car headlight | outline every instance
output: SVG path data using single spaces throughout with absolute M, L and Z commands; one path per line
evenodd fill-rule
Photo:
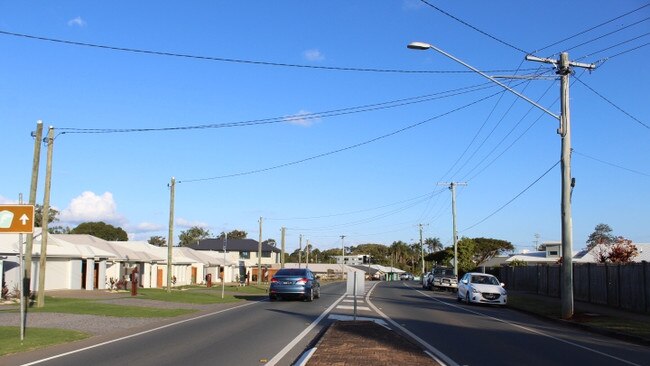
M 471 289 L 473 293 L 480 293 L 480 291 L 479 291 L 475 288 L 472 287 Z

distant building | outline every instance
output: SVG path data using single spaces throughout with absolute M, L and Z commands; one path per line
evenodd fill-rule
M 360 254 L 358 255 L 333 256 L 335 259 L 337 264 L 353 265 L 357 265 L 368 264 L 368 258 L 370 258 L 370 256 L 365 254 Z

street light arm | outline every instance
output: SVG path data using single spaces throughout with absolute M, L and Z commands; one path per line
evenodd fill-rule
M 425 43 L 421 42 L 412 42 L 406 48 L 420 50 L 432 49 L 445 56 L 451 59 L 482 76 L 502 87 L 533 105 L 547 114 L 560 121 L 560 116 L 555 114 L 524 95 L 504 84 L 492 77 L 448 53 L 430 44 Z

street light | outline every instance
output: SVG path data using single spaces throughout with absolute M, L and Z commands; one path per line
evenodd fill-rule
M 448 53 L 430 44 L 422 42 L 413 42 L 406 46 L 410 49 L 421 50 L 432 49 L 486 78 L 528 102 L 560 122 L 560 127 L 558 131 L 562 138 L 561 159 L 562 191 L 561 206 L 563 263 L 561 296 L 562 300 L 562 316 L 565 320 L 573 316 L 573 284 L 572 243 L 571 193 L 573 185 L 570 168 L 571 160 L 571 137 L 568 91 L 569 87 L 568 79 L 572 66 L 593 70 L 596 66 L 592 64 L 586 64 L 569 61 L 567 52 L 562 52 L 560 60 L 541 59 L 530 55 L 525 56 L 527 60 L 554 64 L 558 69 L 557 74 L 561 75 L 561 115 L 556 115 L 532 100 L 513 89 Z

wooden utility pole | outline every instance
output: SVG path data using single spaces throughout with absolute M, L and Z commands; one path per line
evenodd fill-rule
M 258 253 L 258 257 L 257 274 L 258 272 L 257 280 L 257 284 L 260 285 L 261 283 L 261 266 L 262 246 L 262 235 L 263 219 L 264 218 L 260 217 L 259 222 L 259 232 Z
M 309 239 L 307 239 L 306 252 L 306 268 L 309 268 L 309 264 L 310 248 Z
M 298 265 L 299 263 L 299 268 L 301 268 L 302 254 L 302 240 L 303 236 L 301 233 L 299 236 L 299 253 L 298 251 L 299 258 Z
M 175 179 L 173 176 L 169 185 L 170 189 L 170 202 L 169 225 L 168 238 L 167 245 L 168 243 L 167 270 L 167 292 L 170 293 L 171 292 L 172 278 L 172 250 L 173 246 L 174 224 L 174 214 L 175 192 Z M 224 268 L 224 277 L 225 275 L 225 266 Z
M 281 229 L 281 268 L 284 268 L 285 266 L 285 237 L 286 229 L 287 228 L 283 227 Z
M 42 224 L 41 249 L 39 261 L 39 279 L 37 295 L 37 307 L 41 309 L 44 305 L 45 280 L 46 268 L 48 232 L 49 219 L 50 199 L 52 172 L 52 163 L 54 139 L 54 127 L 50 126 L 48 131 L 48 135 L 46 140 L 47 144 L 47 154 L 46 173 L 44 193 L 44 198 L 42 210 Z
M 29 200 L 29 205 L 35 205 L 36 199 L 38 180 L 43 129 L 42 120 L 37 122 L 36 130 L 33 134 L 35 139 L 34 146 L 34 152 Z M 34 236 L 33 233 L 28 233 L 26 239 L 24 277 L 23 275 L 22 292 L 21 294 L 25 304 L 28 304 L 31 287 L 31 273 L 32 263 L 33 241 Z
M 562 308 L 562 319 L 568 319 L 572 318 L 574 311 L 573 284 L 572 243 L 572 228 L 571 195 L 575 183 L 571 175 L 571 133 L 569 99 L 569 77 L 571 73 L 571 67 L 578 67 L 592 70 L 596 68 L 596 64 L 588 64 L 569 61 L 568 52 L 561 52 L 559 60 L 540 58 L 530 55 L 526 56 L 525 60 L 552 64 L 557 67 L 556 73 L 560 75 L 561 81 L 560 87 L 561 103 L 560 126 L 557 132 L 562 137 L 561 158 L 561 211 L 562 233 L 562 286 L 561 290 Z
M 458 277 L 458 256 L 457 245 L 458 237 L 457 233 L 456 210 L 456 193 L 455 186 L 467 186 L 467 182 L 442 182 L 437 185 L 449 185 L 449 189 L 451 190 L 452 194 L 452 222 L 453 234 L 452 232 L 453 237 L 454 255 L 454 275 Z

